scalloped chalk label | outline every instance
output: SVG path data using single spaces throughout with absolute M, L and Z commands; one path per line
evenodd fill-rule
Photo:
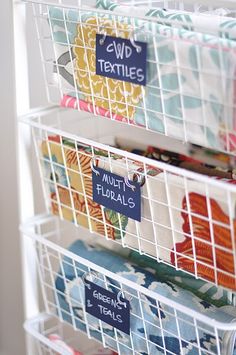
M 130 302 L 114 293 L 99 286 L 90 281 L 86 281 L 85 292 L 86 312 L 95 317 L 101 320 L 115 328 L 129 335 L 130 333 Z
M 96 34 L 96 74 L 106 77 L 123 81 L 145 86 L 146 84 L 147 53 L 147 43 L 136 41 L 132 42 L 128 39 L 119 38 L 111 36 L 105 36 L 101 34 Z
M 96 167 L 96 171 L 93 171 L 92 175 L 93 189 L 93 201 L 107 208 L 139 222 L 141 221 L 141 188 L 139 183 L 131 181 L 125 178 L 102 169 Z

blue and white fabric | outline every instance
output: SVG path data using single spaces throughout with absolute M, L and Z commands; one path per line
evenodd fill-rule
M 125 259 L 106 250 L 87 245 L 81 241 L 76 241 L 68 249 L 75 254 L 96 264 L 114 273 L 114 279 L 110 279 L 108 287 L 111 291 L 116 293 L 120 285 L 115 279 L 116 274 L 156 293 L 157 300 L 141 294 L 142 308 L 138 297 L 138 293 L 135 288 L 126 287 L 123 283 L 123 292 L 129 292 L 133 297 L 131 301 L 131 337 L 102 322 L 102 330 L 106 345 L 118 351 L 123 355 L 129 355 L 133 353 L 132 348 L 136 353 L 144 355 L 169 354 L 182 354 L 195 355 L 199 354 L 199 345 L 203 354 L 217 354 L 220 349 L 221 354 L 228 355 L 233 354 L 235 332 L 219 330 L 219 349 L 217 345 L 213 327 L 206 323 L 197 321 L 198 327 L 198 335 L 191 316 L 179 311 L 175 314 L 171 302 L 179 303 L 210 318 L 223 323 L 229 323 L 234 322 L 234 308 L 230 306 L 224 307 L 219 309 L 198 298 L 191 293 L 178 287 L 170 282 L 159 282 L 152 273 L 130 263 Z M 82 277 L 88 270 L 84 265 L 77 262 L 73 265 L 72 258 L 64 257 L 61 269 L 55 282 L 57 302 L 59 306 L 58 312 L 64 320 L 74 325 L 77 329 L 90 332 L 90 335 L 102 341 L 101 330 L 99 320 L 90 315 L 85 313 L 85 292 Z M 99 286 L 105 287 L 103 275 L 99 275 Z M 158 301 L 158 295 L 165 296 L 166 303 Z M 117 346 L 117 340 L 119 340 L 119 350 Z

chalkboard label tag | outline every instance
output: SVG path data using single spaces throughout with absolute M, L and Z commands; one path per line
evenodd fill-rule
M 101 320 L 115 328 L 129 335 L 130 335 L 130 302 L 122 297 L 118 297 L 115 293 L 109 291 L 97 285 L 92 282 L 87 280 L 85 287 L 85 292 L 86 312 L 95 317 Z
M 96 167 L 96 171 L 95 168 L 92 173 L 93 193 L 93 201 L 109 209 L 122 214 L 123 215 L 136 221 L 141 222 L 141 188 L 139 183 L 129 180 L 100 168 Z
M 121 38 L 100 34 L 96 34 L 96 74 L 106 77 L 140 85 L 145 86 L 146 84 L 147 53 L 147 43 L 136 41 L 132 43 L 130 39 Z

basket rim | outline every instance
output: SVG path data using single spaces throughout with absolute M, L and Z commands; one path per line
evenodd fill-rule
M 33 228 L 38 225 L 41 225 L 50 221 L 54 221 L 58 220 L 58 217 L 47 214 L 38 215 L 30 219 L 19 227 L 22 234 L 30 238 L 34 241 L 44 245 L 47 247 L 52 249 L 73 260 L 106 276 L 106 277 L 114 279 L 119 282 L 143 294 L 148 297 L 152 298 L 159 302 L 162 302 L 178 311 L 179 311 L 188 316 L 193 317 L 194 321 L 199 321 L 209 325 L 215 329 L 227 331 L 236 331 L 236 319 L 230 323 L 221 322 L 203 314 L 172 300 L 169 300 L 166 296 L 159 295 L 155 292 L 148 289 L 119 275 L 113 273 L 97 265 L 90 261 L 81 257 L 51 241 L 46 239 L 41 235 L 33 231 Z
M 109 151 L 109 152 L 117 155 L 126 157 L 133 161 L 138 161 L 142 163 L 162 170 L 166 172 L 170 173 L 212 186 L 229 191 L 236 194 L 236 185 L 235 185 L 223 180 L 218 180 L 200 173 L 191 171 L 162 162 L 154 160 L 150 158 L 139 156 L 133 153 L 98 142 L 92 139 L 85 138 L 79 135 L 74 134 L 70 133 L 58 128 L 45 124 L 40 123 L 36 121 L 38 118 L 47 116 L 50 113 L 56 112 L 59 114 L 62 112 L 69 112 L 70 110 L 66 108 L 61 108 L 58 106 L 50 106 L 50 107 L 38 109 L 35 109 L 26 114 L 19 117 L 20 121 L 34 128 L 47 131 L 53 134 L 65 137 L 72 140 L 81 142 L 81 143 L 86 145 L 95 146 L 100 149 Z M 94 118 L 97 117 L 99 121 L 100 116 L 93 116 Z M 120 124 L 119 121 L 115 123 Z

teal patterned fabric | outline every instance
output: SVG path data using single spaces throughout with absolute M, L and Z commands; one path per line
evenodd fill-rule
M 232 18 L 229 18 L 212 13 L 212 14 L 197 13 L 177 10 L 168 10 L 160 8 L 153 8 L 142 6 L 123 6 L 110 0 L 97 0 L 96 7 L 106 10 L 115 11 L 126 14 L 132 13 L 132 15 L 136 15 L 150 17 L 154 20 L 158 21 L 162 24 L 181 28 L 192 31 L 204 32 L 210 34 L 233 40 L 236 40 L 236 19 Z
M 220 349 L 217 350 L 216 339 L 212 325 L 197 321 L 198 329 L 197 333 L 191 315 L 179 311 L 175 314 L 172 306 L 166 302 L 158 301 L 158 296 L 175 303 L 181 304 L 212 319 L 228 324 L 234 321 L 234 307 L 227 307 L 217 308 L 193 295 L 189 292 L 180 288 L 171 282 L 165 282 L 155 277 L 152 272 L 143 269 L 110 251 L 89 245 L 77 240 L 70 246 L 69 251 L 124 278 L 144 287 L 158 295 L 156 300 L 141 293 L 139 302 L 138 291 L 123 284 L 122 290 L 132 295 L 130 324 L 132 337 L 118 330 L 114 333 L 114 328 L 104 322 L 102 324 L 102 330 L 106 345 L 118 351 L 122 355 L 131 355 L 133 347 L 135 354 L 150 355 L 172 354 L 181 355 L 198 355 L 201 347 L 201 354 L 219 354 L 230 355 L 235 354 L 234 348 L 235 342 L 235 332 L 218 330 Z M 82 277 L 88 270 L 86 266 L 76 261 L 74 265 L 70 257 L 63 257 L 62 266 L 55 281 L 55 295 L 58 306 L 58 312 L 64 320 L 72 324 L 78 329 L 84 331 L 88 330 L 85 323 L 86 320 L 91 335 L 101 341 L 101 326 L 98 319 L 87 313 L 85 319 L 84 314 L 85 301 L 84 292 L 85 287 L 82 281 Z M 115 293 L 121 288 L 120 283 L 113 278 L 109 278 L 109 284 L 105 284 L 103 275 L 99 274 L 97 282 L 100 286 L 106 288 Z M 178 326 L 176 320 L 176 314 L 178 318 Z M 117 345 L 117 339 L 119 343 L 119 349 Z
M 182 139 L 186 139 L 195 143 L 218 149 L 224 148 L 224 144 L 219 138 L 227 125 L 231 129 L 233 129 L 235 119 L 235 112 L 225 107 L 228 95 L 230 92 L 231 100 L 228 105 L 234 106 L 234 98 L 236 94 L 233 89 L 233 82 L 225 78 L 224 83 L 220 83 L 224 88 L 219 97 L 210 83 L 219 88 L 220 73 L 226 76 L 230 75 L 235 76 L 235 54 L 232 54 L 232 58 L 225 53 L 218 50 L 224 44 L 227 48 L 236 47 L 232 41 L 222 42 L 220 38 L 215 37 L 214 42 L 212 34 L 223 39 L 236 39 L 236 19 L 227 19 L 221 16 L 208 17 L 210 15 L 198 14 L 181 11 L 174 11 L 148 7 L 122 6 L 109 0 L 97 0 L 97 7 L 115 12 L 150 17 L 162 24 L 173 28 L 168 33 L 174 38 L 179 37 L 183 40 L 189 40 L 193 43 L 191 47 L 182 43 L 174 49 L 169 43 L 165 44 L 163 38 L 157 38 L 157 42 L 163 40 L 163 45 L 158 48 L 158 59 L 168 72 L 161 77 L 163 93 L 148 88 L 147 105 L 152 110 L 161 112 L 162 99 L 164 103 L 164 110 L 167 117 L 167 135 L 173 135 L 173 131 Z M 151 112 L 149 118 L 148 128 L 166 133 L 165 127 L 161 122 L 161 118 Z M 188 91 L 191 86 L 193 90 L 191 95 L 170 94 L 170 91 L 185 92 L 185 86 Z M 144 116 L 141 112 L 137 112 L 136 122 L 145 126 Z M 190 72 L 180 68 L 176 64 L 178 50 L 179 66 L 185 65 L 190 68 Z M 152 71 L 150 78 L 157 77 L 156 73 Z M 188 63 L 183 63 L 185 54 L 188 58 Z M 212 76 L 207 75 L 212 65 Z M 137 39 L 146 41 L 145 39 L 137 35 Z M 227 73 L 227 65 L 233 69 Z M 183 120 L 190 121 L 189 117 L 194 119 L 185 124 Z M 187 138 L 182 132 L 187 129 Z M 210 46 L 204 48 L 204 43 Z M 172 72 L 167 66 L 172 66 Z M 208 33 L 204 35 L 201 31 Z M 205 85 L 208 81 L 209 86 Z M 206 74 L 204 79 L 204 70 Z
M 201 299 L 217 307 L 220 307 L 232 304 L 232 297 L 230 297 L 229 292 L 221 287 L 217 287 L 212 284 L 199 279 L 195 279 L 195 277 L 180 270 L 176 270 L 172 267 L 163 263 L 159 263 L 152 259 L 144 255 L 140 255 L 139 253 L 134 251 L 130 251 L 129 256 L 129 260 L 134 263 L 145 269 L 151 269 L 155 272 L 155 276 L 159 281 L 163 281 L 165 283 L 171 282 L 181 288 L 189 291 L 196 296 Z
M 143 97 L 137 102 L 133 120 L 135 124 L 144 126 L 148 129 L 200 145 L 216 149 L 225 149 L 225 129 L 233 130 L 236 118 L 234 106 L 235 90 L 236 56 L 236 42 L 229 39 L 184 29 L 186 23 L 191 23 L 187 15 L 170 15 L 179 21 L 184 19 L 185 23 L 181 28 L 167 25 L 152 21 L 115 15 L 115 11 L 118 5 L 104 0 L 100 0 L 97 5 L 102 8 L 112 10 L 114 15 L 100 12 L 96 14 L 96 10 L 83 11 L 80 16 L 77 10 L 64 10 L 64 15 L 59 8 L 51 7 L 49 13 L 57 52 L 59 56 L 68 51 L 68 45 L 65 37 L 67 33 L 71 46 L 75 42 L 77 27 L 80 20 L 84 23 L 93 17 L 100 19 L 109 19 L 119 21 L 128 25 L 136 27 L 135 36 L 136 40 L 148 43 L 147 85 Z M 149 10 L 150 15 L 154 16 L 154 11 Z M 164 17 L 165 11 L 158 10 Z M 78 97 L 83 99 L 83 94 L 79 93 Z M 62 18 L 66 18 L 66 27 Z M 99 32 L 99 25 L 96 31 Z

